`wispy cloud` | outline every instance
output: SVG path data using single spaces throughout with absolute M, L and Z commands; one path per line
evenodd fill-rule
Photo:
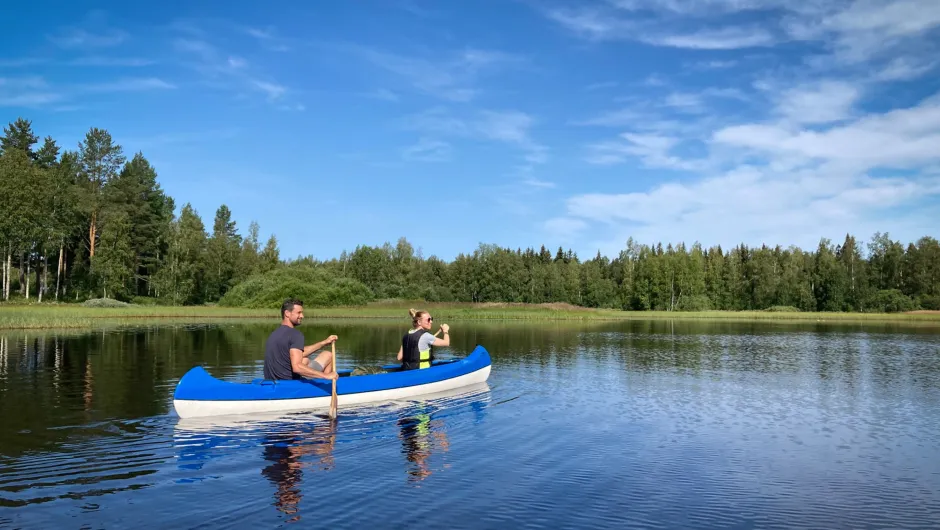
M 264 28 L 254 27 L 250 27 L 244 28 L 245 33 L 257 40 L 265 49 L 278 52 L 285 52 L 291 49 L 286 39 L 279 37 L 275 28 L 269 26 Z
M 143 148 L 184 143 L 188 144 L 208 142 L 232 139 L 243 131 L 239 128 L 224 128 L 222 129 L 212 129 L 200 131 L 184 131 L 164 133 L 152 136 L 136 138 L 129 138 L 123 143 L 138 148 Z
M 391 102 L 397 102 L 401 100 L 398 94 L 388 89 L 381 88 L 364 94 L 364 96 L 369 98 L 374 99 Z
M 523 152 L 523 160 L 529 165 L 546 163 L 549 149 L 532 138 L 531 130 L 536 120 L 529 114 L 515 110 L 483 110 L 474 112 L 464 117 L 457 116 L 440 106 L 406 118 L 404 124 L 407 129 L 419 131 L 426 135 L 432 135 L 442 137 L 483 139 L 507 144 Z
M 260 73 L 245 59 L 239 56 L 225 53 L 207 40 L 187 36 L 176 38 L 173 42 L 174 47 L 185 59 L 188 66 L 221 88 L 238 91 L 247 90 L 264 94 L 268 102 L 277 102 L 281 110 L 304 110 L 304 106 L 298 103 L 285 102 L 286 96 L 292 92 L 290 88 Z M 182 27 L 188 35 L 200 35 L 198 29 L 187 24 Z M 261 30 L 254 30 L 256 39 L 268 35 Z
M 109 30 L 99 33 L 94 33 L 81 29 L 67 29 L 57 34 L 49 36 L 49 40 L 63 48 L 96 48 L 113 47 L 125 42 L 129 35 L 128 33 L 122 30 Z
M 656 19 L 639 19 L 635 17 L 619 15 L 611 6 L 597 5 L 590 5 L 586 7 L 551 9 L 545 12 L 548 18 L 556 22 L 576 34 L 588 39 L 601 41 L 608 40 L 632 40 L 658 46 L 706 50 L 725 50 L 769 46 L 776 42 L 776 38 L 769 30 L 756 26 L 740 26 L 710 27 L 691 32 L 669 27 L 668 21 Z
M 47 61 L 47 59 L 39 58 L 18 58 L 14 59 L 0 59 L 0 68 L 20 68 L 43 63 Z
M 605 89 L 613 88 L 618 87 L 619 83 L 615 81 L 608 81 L 604 82 L 599 82 L 590 84 L 585 86 L 585 90 L 590 91 L 595 91 Z
M 63 99 L 60 94 L 44 92 L 35 92 L 15 94 L 6 94 L 0 91 L 0 107 L 42 107 L 59 101 Z
M 444 100 L 454 102 L 467 102 L 476 98 L 482 90 L 477 85 L 480 78 L 507 65 L 520 62 L 522 58 L 498 51 L 471 49 L 467 49 L 441 57 L 433 58 L 411 57 L 384 51 L 356 46 L 348 46 L 344 48 L 380 68 L 397 75 L 414 88 L 423 93 Z
M 525 159 L 528 163 L 537 164 L 546 163 L 548 148 L 534 141 L 530 135 L 530 130 L 534 123 L 534 119 L 528 114 L 518 111 L 483 111 L 481 120 L 477 123 L 476 127 L 483 136 L 491 139 L 508 143 L 516 146 L 526 152 Z
M 74 59 L 67 63 L 74 66 L 120 67 L 142 67 L 156 64 L 155 60 L 149 59 L 130 57 L 87 56 Z
M 639 159 L 645 167 L 662 168 L 692 171 L 703 169 L 708 161 L 689 159 L 675 156 L 670 153 L 682 141 L 678 138 L 656 134 L 623 133 L 615 140 L 588 145 L 589 153 L 586 159 L 589 163 L 600 165 L 622 164 L 630 159 Z
M 552 189 L 557 187 L 556 183 L 552 182 L 531 177 L 523 180 L 522 185 L 529 187 L 537 188 Z
M 0 77 L 0 107 L 41 107 L 61 101 L 64 97 L 58 91 L 51 89 L 48 83 L 41 76 L 27 76 L 23 77 Z
M 268 99 L 272 100 L 280 98 L 285 94 L 287 90 L 284 86 L 274 83 L 252 79 L 250 82 L 255 88 L 267 94 Z
M 452 155 L 452 145 L 446 142 L 429 138 L 421 137 L 417 143 L 402 150 L 402 158 L 409 161 L 434 162 L 441 162 L 450 160 Z
M 114 81 L 84 85 L 79 88 L 93 92 L 130 92 L 154 90 L 169 90 L 178 88 L 174 85 L 159 78 L 127 78 Z

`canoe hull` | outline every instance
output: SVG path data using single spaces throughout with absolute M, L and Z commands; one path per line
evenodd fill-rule
M 179 417 L 187 418 L 285 411 L 300 411 L 326 409 L 330 406 L 332 386 L 328 380 L 281 381 L 274 384 L 270 381 L 255 380 L 251 383 L 237 383 L 221 381 L 210 376 L 200 366 L 191 370 L 181 379 L 174 394 L 174 406 Z M 340 378 L 337 382 L 337 404 L 339 408 L 368 403 L 384 402 L 447 391 L 487 381 L 492 367 L 488 353 L 482 346 L 478 346 L 467 358 L 427 369 Z

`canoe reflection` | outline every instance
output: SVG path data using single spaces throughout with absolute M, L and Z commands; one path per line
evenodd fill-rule
M 304 470 L 317 471 L 328 471 L 334 467 L 333 451 L 336 441 L 336 421 L 329 421 L 325 423 L 288 433 L 281 432 L 265 438 L 264 443 L 263 458 L 270 463 L 260 471 L 275 486 L 274 503 L 276 508 L 290 518 L 286 522 L 300 521 L 299 504 L 303 496 L 301 492 L 301 482 Z

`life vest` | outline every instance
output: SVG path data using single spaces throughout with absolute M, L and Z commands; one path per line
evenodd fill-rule
M 419 343 L 420 339 L 427 331 L 420 328 L 416 330 L 410 330 L 402 337 L 402 370 L 407 370 L 425 368 L 430 367 L 433 359 L 430 349 L 419 352 Z

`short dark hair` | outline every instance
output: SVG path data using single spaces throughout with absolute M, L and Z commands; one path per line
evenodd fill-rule
M 294 306 L 303 306 L 303 302 L 301 300 L 294 298 L 287 298 L 283 303 L 281 307 L 281 317 L 284 318 L 285 313 L 293 310 Z

